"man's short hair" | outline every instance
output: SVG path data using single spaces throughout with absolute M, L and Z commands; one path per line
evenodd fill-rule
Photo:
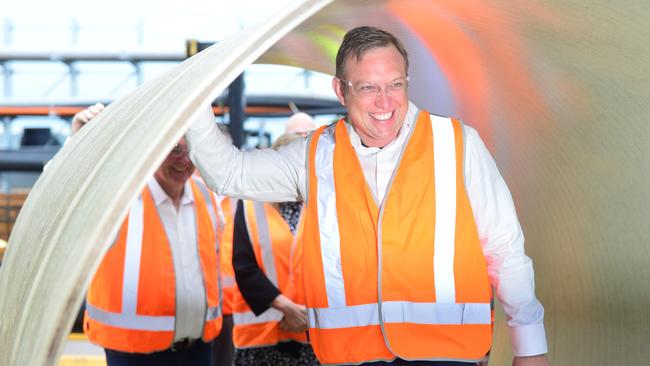
M 409 66 L 408 55 L 405 49 L 401 43 L 395 36 L 390 33 L 375 27 L 367 26 L 359 26 L 347 32 L 344 37 L 336 57 L 336 77 L 340 79 L 345 79 L 345 63 L 347 59 L 353 56 L 358 60 L 362 57 L 365 52 L 373 48 L 384 47 L 392 45 L 400 52 L 405 62 L 406 72 Z

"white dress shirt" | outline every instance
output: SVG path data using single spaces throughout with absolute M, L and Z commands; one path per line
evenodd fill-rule
M 197 244 L 195 208 L 195 201 L 189 180 L 185 185 L 178 210 L 154 177 L 147 182 L 170 243 L 173 260 L 176 283 L 176 318 L 174 342 L 186 338 L 196 339 L 201 338 L 205 319 L 207 302 L 203 277 L 203 273 L 200 262 Z
M 531 259 L 524 254 L 524 238 L 516 214 L 510 193 L 492 158 L 477 132 L 472 127 L 464 126 L 465 144 L 465 175 L 467 191 L 477 226 L 480 241 L 488 266 L 488 274 L 506 314 L 515 356 L 529 356 L 547 353 L 547 347 L 543 321 L 543 307 L 535 297 L 534 288 L 534 274 Z M 252 200 L 277 202 L 299 200 L 306 196 L 306 165 L 307 147 L 305 139 L 299 139 L 276 150 L 268 149 L 242 152 L 230 144 L 228 137 L 221 133 L 214 122 L 212 111 L 206 107 L 186 135 L 191 158 L 210 188 L 223 195 Z M 358 156 L 365 178 L 378 203 L 382 201 L 408 132 L 417 118 L 418 108 L 410 102 L 404 124 L 396 139 L 384 148 L 364 147 L 354 129 L 348 124 L 351 142 Z

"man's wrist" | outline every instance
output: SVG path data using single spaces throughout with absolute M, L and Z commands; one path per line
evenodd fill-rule
M 512 364 L 514 366 L 549 366 L 548 360 L 545 354 L 541 355 L 532 356 L 518 357 L 514 357 Z
M 290 301 L 287 297 L 282 294 L 280 294 L 272 301 L 271 306 L 276 309 L 282 312 L 282 313 L 286 312 L 286 311 L 290 305 L 289 301 Z

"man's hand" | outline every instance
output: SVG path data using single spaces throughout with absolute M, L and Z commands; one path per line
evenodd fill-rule
M 77 132 L 87 123 L 99 113 L 104 110 L 105 106 L 101 103 L 97 103 L 81 111 L 74 115 L 71 126 L 71 131 L 73 136 Z
M 512 364 L 514 366 L 548 366 L 550 365 L 545 355 L 536 355 L 538 356 L 520 357 L 514 357 Z
M 285 315 L 280 323 L 280 328 L 285 331 L 294 332 L 304 332 L 307 328 L 307 315 L 305 306 L 296 304 L 291 299 L 281 294 L 274 299 L 271 306 L 282 312 Z

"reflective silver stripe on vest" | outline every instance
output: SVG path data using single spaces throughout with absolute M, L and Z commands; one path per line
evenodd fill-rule
M 206 316 L 206 321 L 211 321 L 221 317 L 221 306 L 219 305 L 220 306 L 212 307 L 208 308 Z
M 99 309 L 87 303 L 86 308 L 89 317 L 99 322 L 110 326 L 127 329 L 146 331 L 174 331 L 175 320 L 174 316 L 150 316 L 109 312 Z
M 233 315 L 233 320 L 235 325 L 244 325 L 259 324 L 269 322 L 277 322 L 281 321 L 283 317 L 283 313 L 278 310 L 273 308 L 270 308 L 258 316 L 257 316 L 251 311 L 235 313 Z
M 277 287 L 279 287 L 274 254 L 271 240 L 270 229 L 268 223 L 268 219 L 266 215 L 264 203 L 260 202 L 252 202 L 258 236 L 257 241 L 260 244 L 261 256 L 264 268 L 264 272 L 268 279 Z M 246 223 L 249 235 L 252 233 L 251 226 L 248 220 L 250 212 L 247 211 L 247 204 L 244 204 Z
M 139 286 L 141 257 L 143 235 L 144 219 L 144 211 L 142 194 L 132 203 L 128 217 L 128 224 L 125 253 L 122 292 L 122 313 L 126 316 L 135 315 L 137 312 L 137 302 Z
M 230 207 L 230 217 L 234 218 L 235 216 L 236 210 L 239 200 L 239 199 L 234 198 L 230 198 L 231 202 Z
M 456 218 L 456 153 L 454 129 L 451 119 L 431 115 L 434 149 L 434 168 L 436 211 L 434 254 L 433 260 L 436 297 L 436 303 L 382 302 L 382 322 L 387 323 L 446 324 L 491 324 L 490 304 L 456 304 L 454 270 Z M 336 204 L 333 161 L 335 140 L 327 128 L 318 140 L 314 164 L 317 183 L 317 205 L 321 250 L 328 303 L 329 308 L 308 309 L 310 328 L 338 328 L 373 325 L 379 324 L 379 304 L 346 306 L 344 286 L 341 267 L 339 231 Z
M 235 277 L 233 276 L 228 276 L 223 276 L 222 279 L 222 284 L 223 288 L 234 288 L 236 283 Z
M 215 231 L 216 236 L 218 232 L 218 225 L 219 221 L 216 209 L 213 204 L 211 195 L 206 186 L 203 185 L 198 179 L 194 178 L 194 182 L 201 192 L 204 198 L 211 220 L 213 227 Z M 218 237 L 217 239 L 217 248 L 218 246 Z
M 132 204 L 129 212 L 124 264 L 122 299 L 122 312 L 118 313 L 105 311 L 95 307 L 86 301 L 86 309 L 90 318 L 104 324 L 115 327 L 134 330 L 153 331 L 174 331 L 175 321 L 175 316 L 150 316 L 137 314 L 137 303 L 139 287 L 141 255 L 144 225 L 144 211 L 142 194 Z
M 219 301 L 219 305 L 215 307 L 209 307 L 206 312 L 206 321 L 210 321 L 219 318 L 222 313 L 221 309 L 223 296 L 222 291 L 221 268 L 221 264 L 219 248 L 219 244 L 218 225 L 219 221 L 216 213 L 216 209 L 213 204 L 211 193 L 203 183 L 197 179 L 193 179 L 202 194 L 212 221 L 215 238 L 215 249 L 217 253 L 217 261 L 216 265 L 217 277 L 217 284 Z M 206 293 L 206 301 L 207 303 L 208 290 L 205 286 L 205 280 L 204 285 Z M 197 249 L 199 244 L 198 241 L 198 227 L 197 230 Z
M 418 303 L 403 301 L 382 302 L 383 323 L 408 323 L 430 325 L 491 324 L 490 303 L 482 303 L 451 304 L 429 303 Z M 310 328 L 327 329 L 332 329 L 367 326 L 379 324 L 378 309 L 377 303 L 335 308 L 307 308 Z
M 435 198 L 435 214 L 434 269 L 434 275 L 436 299 L 436 303 L 452 304 L 456 303 L 455 292 L 454 266 L 456 218 L 456 157 L 454 129 L 451 119 L 434 116 L 430 116 L 432 123 L 434 154 Z
M 323 132 L 317 143 L 314 166 L 317 182 L 317 206 L 320 243 L 328 305 L 335 308 L 346 306 L 346 301 L 344 283 L 341 266 L 340 241 L 338 219 L 336 209 L 336 197 L 333 170 L 334 147 L 335 143 L 334 138 L 330 131 L 336 125 L 332 125 Z
M 144 214 L 143 199 L 141 194 L 133 203 L 129 212 L 124 264 L 122 300 L 122 313 L 117 313 L 104 311 L 86 302 L 89 317 L 94 320 L 112 326 L 126 329 L 152 331 L 174 331 L 175 316 L 150 316 L 137 314 L 137 303 L 139 286 L 141 256 L 144 225 Z M 205 321 L 211 321 L 220 317 L 222 313 L 221 302 L 217 307 L 207 307 Z M 214 213 L 212 202 L 209 195 L 209 191 L 199 183 L 196 183 L 204 195 L 210 214 Z M 218 278 L 218 289 L 221 300 L 221 286 Z M 219 259 L 217 255 L 217 274 L 218 272 Z M 217 223 L 214 215 L 213 225 Z M 198 232 L 197 234 L 197 248 L 198 246 Z

